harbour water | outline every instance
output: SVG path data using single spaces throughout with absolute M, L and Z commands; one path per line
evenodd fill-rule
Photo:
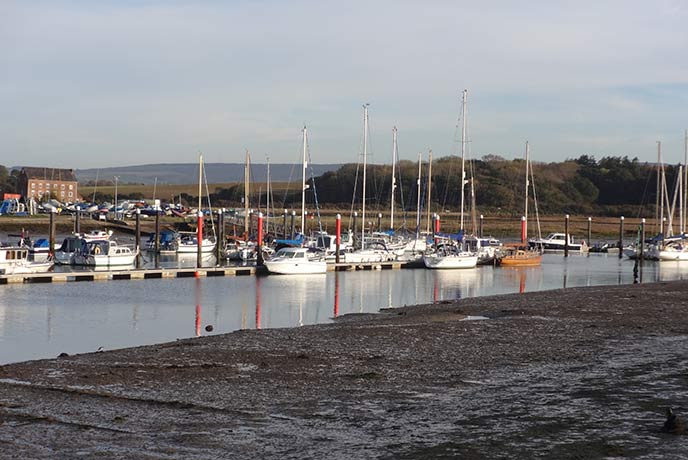
M 688 264 L 646 262 L 636 278 L 633 271 L 634 263 L 611 254 L 574 255 L 568 258 L 555 254 L 545 254 L 541 267 L 519 268 L 497 268 L 489 266 L 466 270 L 433 270 L 419 269 L 331 272 L 324 275 L 280 276 L 250 276 L 45 284 L 14 284 L 0 287 L 0 364 L 29 360 L 55 357 L 61 353 L 81 353 L 158 343 L 196 336 L 223 333 L 241 329 L 291 327 L 330 322 L 337 316 L 353 313 L 375 313 L 381 309 L 487 295 L 536 291 L 581 286 L 630 284 L 637 280 L 642 282 L 665 281 L 688 278 Z

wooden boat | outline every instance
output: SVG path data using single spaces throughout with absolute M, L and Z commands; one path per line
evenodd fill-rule
M 536 266 L 540 266 L 542 257 L 539 251 L 527 248 L 527 246 L 518 244 L 516 245 L 505 245 L 502 250 L 505 254 L 502 256 L 497 258 L 497 264 L 504 267 L 513 267 Z

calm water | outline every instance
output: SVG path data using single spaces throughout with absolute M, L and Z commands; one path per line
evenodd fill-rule
M 376 312 L 384 308 L 495 294 L 523 292 L 579 286 L 629 284 L 633 282 L 633 262 L 610 255 L 571 256 L 544 255 L 542 267 L 517 269 L 482 267 L 468 270 L 438 271 L 419 269 L 328 273 L 324 275 L 255 277 L 251 276 L 189 279 L 170 279 L 0 286 L 0 363 L 55 357 L 61 352 L 78 353 L 171 341 L 180 338 L 221 333 L 242 329 L 288 327 L 332 321 L 333 317 L 349 313 Z M 646 262 L 642 272 L 642 282 L 688 278 L 688 264 Z M 208 324 L 215 328 L 210 334 L 204 330 Z

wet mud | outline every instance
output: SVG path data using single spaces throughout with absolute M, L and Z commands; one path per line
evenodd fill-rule
M 331 324 L 295 328 L 236 332 L 156 345 L 0 366 L 0 458 L 51 459 L 95 458 L 188 459 L 241 458 L 284 459 L 321 458 L 335 459 L 520 458 L 590 459 L 615 458 L 688 458 L 688 435 L 662 432 L 668 406 L 684 422 L 688 416 L 688 282 L 585 288 L 479 298 L 344 317 Z

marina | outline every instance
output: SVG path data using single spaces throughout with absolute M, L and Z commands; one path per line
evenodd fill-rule
M 283 276 L 279 275 L 255 276 L 255 267 L 246 266 L 160 269 L 120 271 L 76 271 L 51 274 L 65 281 L 93 281 L 97 282 L 19 283 L 2 286 L 3 294 L 0 300 L 0 363 L 55 357 L 61 353 L 72 354 L 173 341 L 177 339 L 230 332 L 242 329 L 280 328 L 332 322 L 335 318 L 347 314 L 376 313 L 383 309 L 499 294 L 520 293 L 592 285 L 628 285 L 638 282 L 670 281 L 688 278 L 688 267 L 679 262 L 647 262 L 634 273 L 635 262 L 609 254 L 576 255 L 565 258 L 557 254 L 543 254 L 541 266 L 512 268 L 485 266 L 456 270 L 400 269 L 402 265 L 369 265 L 367 270 L 330 271 L 325 274 Z M 31 275 L 39 279 L 44 275 Z

